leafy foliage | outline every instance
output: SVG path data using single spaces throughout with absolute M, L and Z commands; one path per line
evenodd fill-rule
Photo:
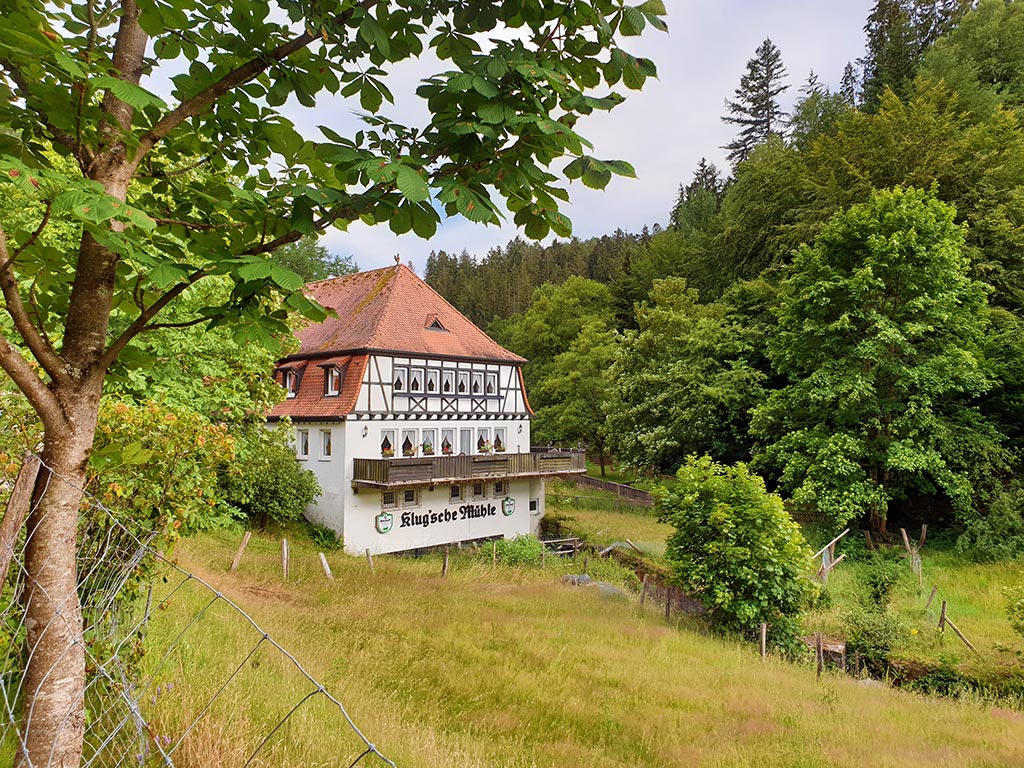
M 980 346 L 985 326 L 985 288 L 967 276 L 968 266 L 962 253 L 963 231 L 954 224 L 954 211 L 926 192 L 898 189 L 875 193 L 868 202 L 834 218 L 813 245 L 800 248 L 781 290 L 777 331 L 769 338 L 768 349 L 774 368 L 789 378 L 789 384 L 773 393 L 755 412 L 751 429 L 766 439 L 757 465 L 780 468 L 780 481 L 797 502 L 828 512 L 838 523 L 846 523 L 870 509 L 873 526 L 883 528 L 889 501 L 913 488 L 943 493 L 966 509 L 971 503 L 971 492 L 963 467 L 950 460 L 949 451 L 962 426 L 948 416 L 942 404 L 950 395 L 983 393 L 990 385 Z
M 300 519 L 305 509 L 321 492 L 314 473 L 301 467 L 287 441 L 289 432 L 280 426 L 273 431 L 256 425 L 240 439 L 237 460 L 222 474 L 221 485 L 225 500 L 236 507 L 256 528 L 265 529 L 272 525 L 280 525 Z
M 799 619 L 815 590 L 808 578 L 811 551 L 777 495 L 768 493 L 761 478 L 751 473 L 745 465 L 723 466 L 706 457 L 690 457 L 677 474 L 678 484 L 663 486 L 656 491 L 656 507 L 663 520 L 677 529 L 667 539 L 666 558 L 680 587 L 702 602 L 716 625 L 723 629 L 754 637 L 762 621 L 768 623 L 773 644 L 793 648 L 798 643 Z
M 1024 638 L 1024 587 L 1018 586 L 1004 588 L 1004 595 L 1007 602 L 1006 613 L 1012 627 L 1019 634 Z
M 503 564 L 511 567 L 534 566 L 540 563 L 544 548 L 540 540 L 533 536 L 527 535 L 520 535 L 510 539 L 501 539 L 496 541 L 494 545 L 497 559 Z

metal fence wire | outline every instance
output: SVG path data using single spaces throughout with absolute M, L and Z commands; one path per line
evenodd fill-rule
M 322 765 L 351 766 L 374 760 L 395 767 L 356 726 L 344 705 L 238 605 L 201 578 L 179 566 L 155 547 L 157 532 L 138 529 L 126 515 L 121 516 L 84 491 L 77 546 L 78 591 L 82 606 L 87 673 L 85 697 L 86 727 L 82 768 L 171 767 L 198 764 L 194 741 L 200 733 L 220 727 L 211 721 L 244 695 L 254 676 L 275 676 L 275 711 L 261 728 L 250 728 L 240 737 L 245 747 L 221 766 L 279 766 L 283 750 L 290 749 L 288 724 L 301 713 L 315 706 L 317 721 L 331 728 L 321 733 L 318 754 L 336 749 L 335 757 Z M 35 529 L 22 531 L 13 550 L 7 577 L 0 586 L 0 766 L 13 763 L 17 747 L 32 724 L 32 712 L 23 713 L 25 672 L 31 650 L 26 647 L 24 592 L 29 582 L 25 565 L 26 547 Z M 191 700 L 172 726 L 159 719 L 158 708 L 174 684 L 169 680 L 189 667 L 196 644 L 215 644 L 228 626 L 252 641 L 213 671 L 214 679 L 200 700 Z M 161 634 L 159 648 L 150 638 L 143 643 L 151 618 L 173 598 L 187 605 L 199 605 L 182 625 Z M 36 458 L 49 483 L 70 483 Z M 30 768 L 48 768 L 56 762 L 53 756 L 45 763 Z

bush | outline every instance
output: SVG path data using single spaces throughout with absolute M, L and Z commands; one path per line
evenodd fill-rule
M 1006 611 L 1009 622 L 1012 628 L 1020 635 L 1024 637 L 1024 587 L 1020 586 L 1008 587 L 1003 590 L 1003 594 L 1007 601 Z
M 332 551 L 336 551 L 342 548 L 343 542 L 341 538 L 334 530 L 327 526 L 312 521 L 306 520 L 306 525 L 310 540 L 319 550 L 325 552 Z
M 977 561 L 990 562 L 1014 558 L 1024 553 L 1024 486 L 1016 483 L 996 492 L 984 516 L 977 516 L 965 523 L 965 530 L 957 542 L 957 549 L 969 555 Z
M 288 444 L 286 429 L 269 430 L 257 425 L 239 439 L 235 462 L 220 480 L 225 500 L 236 507 L 258 528 L 264 529 L 272 525 L 280 525 L 300 519 L 305 509 L 321 492 L 315 474 L 302 468 Z
M 725 466 L 706 458 L 690 457 L 677 473 L 678 484 L 654 490 L 660 518 L 676 527 L 666 543 L 666 559 L 673 571 L 673 579 L 692 596 L 701 601 L 716 626 L 754 638 L 762 621 L 770 624 L 773 644 L 792 649 L 798 648 L 799 619 L 817 589 L 807 577 L 811 568 L 811 552 L 798 527 L 787 513 L 779 496 L 767 492 L 762 478 L 750 473 L 745 465 Z
M 506 566 L 540 565 L 544 546 L 539 539 L 530 535 L 521 535 L 511 539 L 505 539 L 497 540 L 495 544 L 497 560 Z
M 905 567 L 893 550 L 875 550 L 869 559 L 866 567 L 862 570 L 860 578 L 867 590 L 867 606 L 870 610 L 883 611 L 887 610 L 892 598 L 893 591 L 904 575 Z
M 869 673 L 878 676 L 884 675 L 888 668 L 892 652 L 899 642 L 905 631 L 903 624 L 896 616 L 885 611 L 870 610 L 847 614 L 845 618 L 848 658 L 856 654 Z

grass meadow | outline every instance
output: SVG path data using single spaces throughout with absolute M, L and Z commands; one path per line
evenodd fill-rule
M 667 624 L 657 605 L 641 609 L 635 599 L 609 598 L 596 589 L 563 585 L 558 577 L 582 565 L 548 561 L 545 567 L 515 569 L 491 565 L 490 553 L 453 552 L 448 576 L 441 578 L 441 557 L 377 557 L 372 575 L 365 559 L 328 555 L 336 580 L 327 582 L 311 545 L 292 541 L 290 581 L 281 577 L 279 540 L 255 535 L 237 573 L 228 572 L 238 537 L 219 533 L 180 543 L 178 562 L 239 604 L 345 704 L 366 736 L 399 765 L 414 768 L 508 768 L 586 766 L 994 766 L 1024 765 L 1024 713 L 916 695 L 827 673 L 819 682 L 812 667 L 760 659 L 753 648 L 703 635 L 694 627 Z M 146 662 L 158 690 L 144 703 L 158 738 L 175 739 L 222 685 L 225 691 L 174 754 L 178 768 L 244 764 L 255 747 L 312 687 L 248 625 L 190 583 L 178 590 L 151 623 Z M 278 729 L 251 765 L 286 768 L 349 765 L 362 750 L 337 711 L 315 694 Z M 615 539 L 623 532 L 599 514 L 582 516 L 587 524 Z M 605 567 L 599 578 L 616 579 L 615 568 Z M 967 614 L 950 613 L 969 626 Z M 204 615 L 182 631 L 206 605 Z

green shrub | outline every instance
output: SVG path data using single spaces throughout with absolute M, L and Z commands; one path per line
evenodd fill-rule
M 495 544 L 497 560 L 506 566 L 540 565 L 544 546 L 540 540 L 530 535 L 519 535 L 512 539 L 505 539 L 497 540 Z
M 1024 637 L 1024 586 L 1017 586 L 1013 587 L 1007 587 L 1002 591 L 1007 601 L 1006 611 L 1009 622 L 1012 628 L 1020 635 Z
M 780 496 L 767 492 L 763 479 L 749 472 L 745 465 L 723 466 L 706 457 L 690 457 L 677 473 L 678 483 L 654 490 L 660 518 L 676 528 L 666 542 L 666 558 L 679 585 L 708 609 L 713 625 L 754 638 L 762 622 L 768 622 L 774 645 L 796 649 L 799 645 L 799 619 L 817 589 L 808 579 L 812 554 L 799 529 L 784 508 Z
M 845 622 L 847 637 L 847 658 L 858 656 L 864 668 L 873 675 L 883 675 L 887 671 L 893 650 L 905 633 L 905 629 L 899 618 L 885 611 L 869 610 L 850 613 L 845 616 Z
M 332 551 L 336 551 L 342 548 L 343 542 L 341 538 L 334 530 L 327 526 L 312 521 L 306 520 L 306 525 L 310 540 L 321 551 L 325 552 Z
M 1024 553 L 1024 485 L 1016 483 L 996 492 L 989 505 L 986 514 L 976 516 L 966 522 L 964 532 L 957 541 L 957 549 L 980 562 L 991 562 L 1014 558 Z
M 262 529 L 299 520 L 305 509 L 321 492 L 315 474 L 302 468 L 287 441 L 287 429 L 280 427 L 274 431 L 258 426 L 251 429 L 238 439 L 236 457 L 230 468 L 221 476 L 221 485 L 225 500 L 237 508 L 257 527 Z
M 885 611 L 891 602 L 893 591 L 904 575 L 906 566 L 902 563 L 894 550 L 877 550 L 872 553 L 867 565 L 861 572 L 861 579 L 867 591 L 867 599 L 866 604 L 869 609 L 877 611 Z

